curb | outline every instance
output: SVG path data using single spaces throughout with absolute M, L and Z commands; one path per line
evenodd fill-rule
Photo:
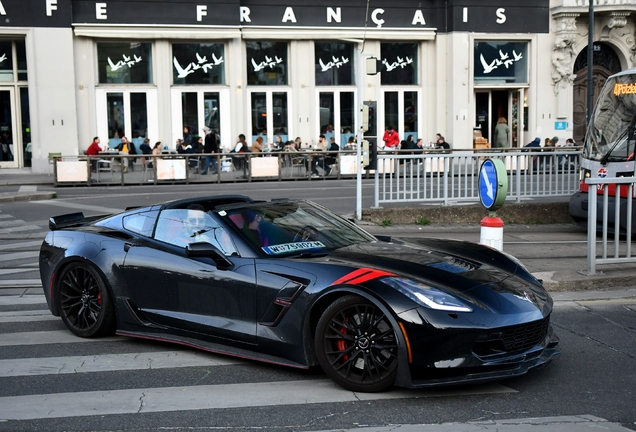
M 488 216 L 489 212 L 482 206 L 478 204 L 468 205 L 426 205 L 415 207 L 399 207 L 362 210 L 362 220 L 379 225 L 397 225 L 425 223 L 430 224 L 454 224 L 479 223 L 483 217 Z M 569 214 L 569 202 L 564 201 L 556 202 L 528 203 L 508 203 L 496 212 L 496 216 L 503 219 L 506 224 L 524 224 L 528 225 L 545 224 L 573 223 L 574 221 Z
M 57 196 L 55 192 L 36 192 L 22 193 L 19 192 L 15 193 L 0 193 L 0 202 L 6 202 L 27 201 L 44 200 L 48 200 L 56 198 Z

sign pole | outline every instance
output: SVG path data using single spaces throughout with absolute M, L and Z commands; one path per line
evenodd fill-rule
M 501 251 L 503 250 L 503 230 L 504 224 L 503 220 L 496 215 L 496 211 L 503 206 L 507 195 L 508 185 L 508 180 L 505 165 L 501 159 L 486 159 L 480 168 L 479 177 L 479 188 L 480 200 L 483 206 L 489 211 L 489 215 L 483 218 L 481 222 L 481 232 L 480 243 L 490 246 Z

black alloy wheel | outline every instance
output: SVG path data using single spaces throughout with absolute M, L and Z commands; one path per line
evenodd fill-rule
M 102 279 L 92 267 L 82 263 L 73 263 L 64 269 L 59 280 L 59 303 L 62 320 L 70 331 L 81 337 L 88 338 L 101 336 L 114 333 L 115 327 L 115 315 L 110 295 Z
M 368 392 L 378 392 L 390 388 L 395 382 L 398 365 L 398 344 L 395 332 L 387 316 L 375 305 L 361 297 L 350 295 L 339 298 L 327 308 L 319 320 L 315 337 L 316 352 L 320 364 L 328 376 L 341 386 L 351 391 Z

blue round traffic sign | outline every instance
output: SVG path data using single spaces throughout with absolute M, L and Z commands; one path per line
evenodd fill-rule
M 482 204 L 486 209 L 494 211 L 500 208 L 505 201 L 507 193 L 507 177 L 504 163 L 498 159 L 486 159 L 480 168 L 479 177 L 479 190 L 480 200 Z

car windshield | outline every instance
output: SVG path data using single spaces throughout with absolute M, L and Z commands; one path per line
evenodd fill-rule
M 623 74 L 609 79 L 604 86 L 599 95 L 586 136 L 586 143 L 583 157 L 590 159 L 604 162 L 619 162 L 633 159 L 636 139 L 636 74 Z
M 244 205 L 239 208 L 222 210 L 218 211 L 219 216 L 226 218 L 243 236 L 253 246 L 272 256 L 278 256 L 323 254 L 339 248 L 365 242 L 375 241 L 376 239 L 350 222 L 313 203 L 302 201 L 282 202 L 266 202 Z

